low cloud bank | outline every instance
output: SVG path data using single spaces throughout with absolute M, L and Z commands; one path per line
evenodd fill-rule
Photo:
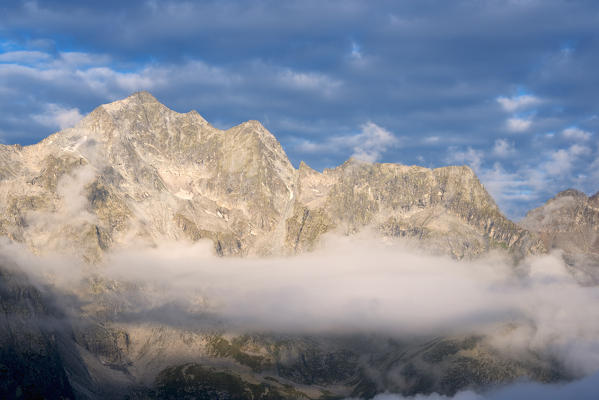
M 515 266 L 505 257 L 495 254 L 473 261 L 454 261 L 447 257 L 429 255 L 395 244 L 359 238 L 329 237 L 322 249 L 310 254 L 284 258 L 220 258 L 213 256 L 210 243 L 191 245 L 176 244 L 110 253 L 104 266 L 88 267 L 63 258 L 38 258 L 18 247 L 5 245 L 3 254 L 14 259 L 39 281 L 48 282 L 70 293 L 79 291 L 89 273 L 97 274 L 107 282 L 120 282 L 107 291 L 115 301 L 123 304 L 121 318 L 142 322 L 144 318 L 191 327 L 201 325 L 208 316 L 237 331 L 325 334 L 330 333 L 380 333 L 392 335 L 418 335 L 431 336 L 480 333 L 487 334 L 491 344 L 502 351 L 517 353 L 533 351 L 558 358 L 573 374 L 587 375 L 599 370 L 599 287 L 579 285 L 568 271 L 559 254 L 532 257 Z

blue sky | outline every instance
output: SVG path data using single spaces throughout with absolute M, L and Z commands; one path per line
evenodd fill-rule
M 295 166 L 302 160 L 317 169 L 334 167 L 353 155 L 369 160 L 435 167 L 452 164 L 467 164 L 473 167 L 504 212 L 515 219 L 560 191 L 573 186 L 591 195 L 599 190 L 599 2 L 593 1 L 526 0 L 400 1 L 155 1 L 2 1 L 0 11 L 0 143 L 30 144 L 76 121 L 98 105 L 118 99 L 138 90 L 148 90 L 169 107 L 182 112 L 195 109 L 218 128 L 227 128 L 249 119 L 259 119 L 280 141 Z

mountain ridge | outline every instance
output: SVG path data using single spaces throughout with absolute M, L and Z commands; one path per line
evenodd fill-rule
M 4 147 L 0 151 L 0 177 L 7 187 L 0 195 L 0 206 L 9 218 L 0 221 L 0 234 L 25 242 L 36 251 L 61 250 L 59 241 L 39 237 L 48 228 L 35 219 L 37 214 L 60 214 L 66 206 L 65 197 L 79 198 L 80 223 L 65 222 L 55 235 L 72 238 L 63 242 L 76 243 L 87 260 L 99 260 L 107 249 L 127 246 L 132 238 L 151 245 L 164 240 L 212 240 L 219 255 L 247 255 L 290 254 L 315 248 L 324 233 L 352 234 L 371 226 L 380 236 L 416 239 L 433 251 L 450 254 L 456 258 L 476 256 L 494 248 L 505 248 L 520 256 L 544 251 L 543 246 L 528 233 L 506 218 L 470 168 L 453 166 L 432 169 L 391 163 L 373 164 L 351 159 L 337 167 L 318 172 L 303 163 L 296 170 L 273 134 L 257 121 L 251 120 L 225 130 L 216 129 L 196 112 L 178 113 L 165 106 L 147 92 L 138 92 L 122 100 L 99 106 L 73 127 L 53 134 L 35 145 Z M 73 232 L 89 232 L 73 238 Z

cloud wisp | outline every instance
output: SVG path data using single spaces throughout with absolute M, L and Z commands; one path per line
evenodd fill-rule
M 505 111 L 512 112 L 526 108 L 536 105 L 540 103 L 540 99 L 538 97 L 530 95 L 520 95 L 509 98 L 504 96 L 497 97 L 497 101 L 503 108 Z

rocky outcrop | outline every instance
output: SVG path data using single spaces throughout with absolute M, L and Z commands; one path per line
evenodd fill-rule
M 559 193 L 542 206 L 530 211 L 520 223 L 522 227 L 536 233 L 542 240 L 547 249 L 558 249 L 564 251 L 564 259 L 573 269 L 577 276 L 582 282 L 590 284 L 599 284 L 599 192 L 591 197 L 575 189 L 569 189 Z
M 571 253 L 578 253 L 599 254 L 599 193 L 590 197 L 579 191 L 570 189 L 559 193 L 542 206 L 530 211 L 520 223 L 525 228 L 539 233 L 547 249 L 559 248 Z
M 299 171 L 299 191 L 298 202 L 306 208 L 299 211 L 302 217 L 295 215 L 289 225 L 294 233 L 297 229 L 295 225 L 299 219 L 308 222 L 306 233 L 301 229 L 295 243 L 305 240 L 314 241 L 317 237 L 312 231 L 324 232 L 335 227 L 342 233 L 351 234 L 370 226 L 386 236 L 417 239 L 430 250 L 448 253 L 457 258 L 475 256 L 494 248 L 505 248 L 520 256 L 542 252 L 544 246 L 529 233 L 504 217 L 490 196 L 469 167 L 448 167 L 432 169 L 394 164 L 370 164 L 350 159 L 340 167 L 319 173 L 302 164 Z

